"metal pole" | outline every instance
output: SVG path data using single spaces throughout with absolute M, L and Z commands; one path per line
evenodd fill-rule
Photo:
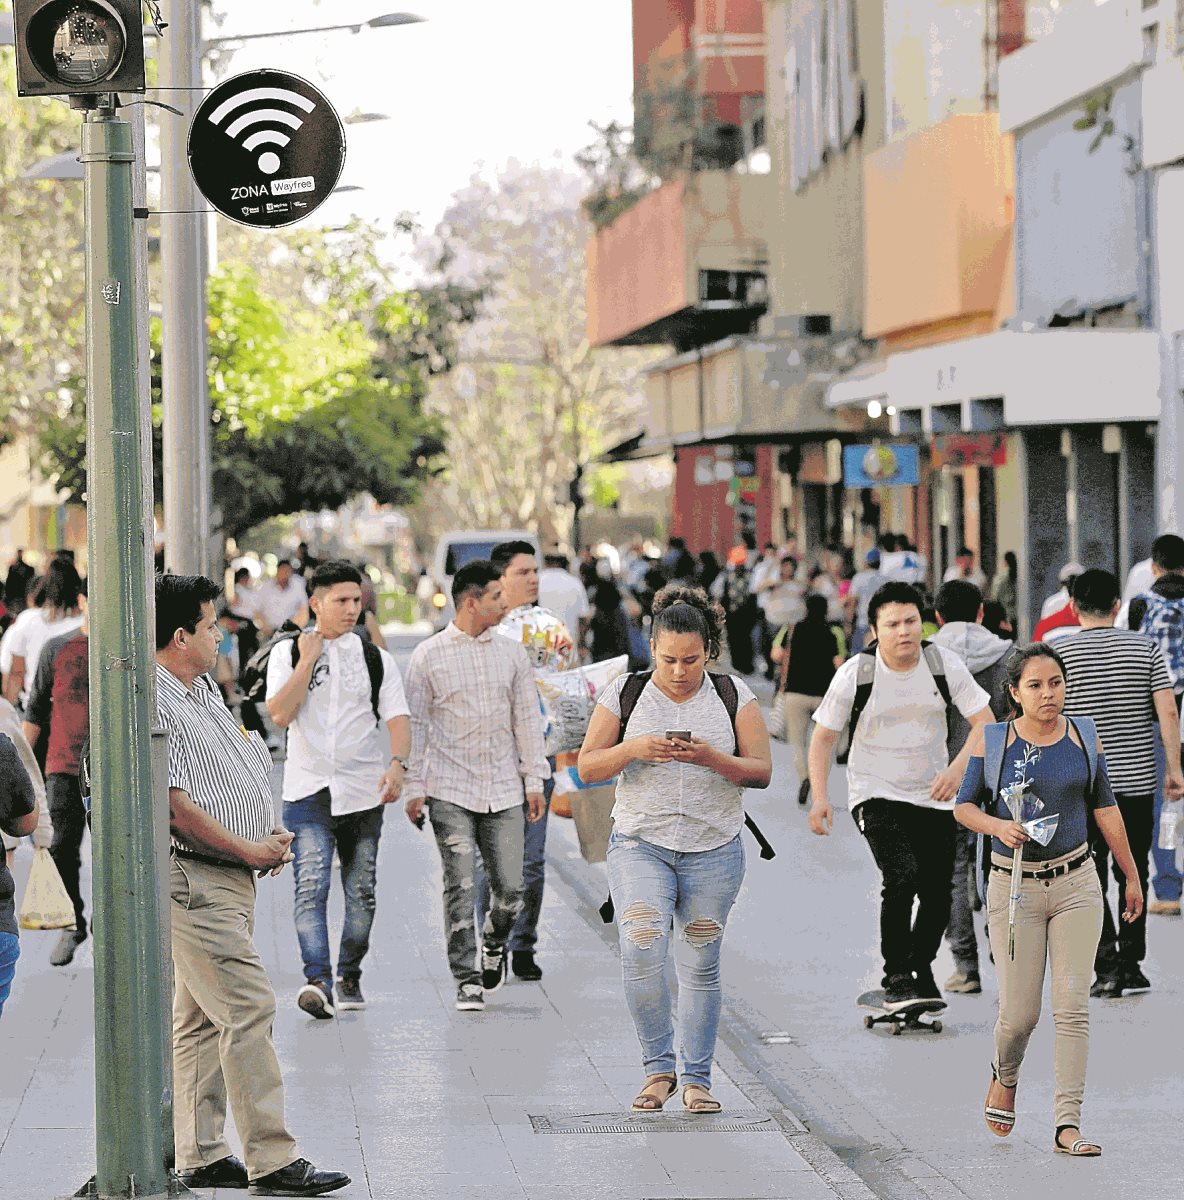
M 113 110 L 114 97 L 104 97 L 108 105 L 86 113 L 82 143 L 86 188 L 88 562 L 91 601 L 89 666 L 91 683 L 93 869 L 97 1191 L 99 1197 L 148 1197 L 168 1195 L 162 1113 L 166 1102 L 166 1046 L 160 1014 L 166 1003 L 160 961 L 160 925 L 149 702 L 153 641 L 148 622 L 142 435 L 139 361 L 141 336 L 133 239 L 132 130 Z
M 160 87 L 169 102 L 186 114 L 183 118 L 167 115 L 161 123 L 162 214 L 161 219 L 163 357 L 162 367 L 164 524 L 166 569 L 177 574 L 210 574 L 209 545 L 211 531 L 210 420 L 207 372 L 206 303 L 207 258 L 203 228 L 205 204 L 190 175 L 186 154 L 187 132 L 202 95 L 200 0 L 174 0 L 160 54 Z

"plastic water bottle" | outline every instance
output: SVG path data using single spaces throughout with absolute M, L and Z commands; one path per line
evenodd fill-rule
M 1160 849 L 1178 851 L 1184 848 L 1184 839 L 1181 835 L 1181 825 L 1184 821 L 1184 799 L 1173 801 L 1163 800 L 1158 832 L 1158 845 Z

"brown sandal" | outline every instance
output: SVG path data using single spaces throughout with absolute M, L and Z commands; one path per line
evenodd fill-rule
M 631 1107 L 635 1111 L 660 1111 L 677 1089 L 677 1078 L 672 1074 L 663 1073 L 648 1077 L 645 1085 L 642 1090 L 634 1100 Z M 668 1086 L 664 1096 L 655 1095 L 650 1089 L 659 1084 L 664 1084 Z
M 1012 1131 L 1016 1122 L 1016 1113 L 1014 1109 L 1006 1109 L 990 1106 L 990 1087 L 987 1102 L 984 1108 L 984 1116 L 989 1129 L 998 1137 L 1007 1137 Z M 992 1085 L 997 1084 L 1012 1091 L 1013 1095 L 1012 1102 L 1014 1106 L 1016 1088 L 1005 1085 L 1000 1081 L 995 1065 L 991 1063 Z
M 712 1114 L 720 1112 L 722 1107 L 719 1101 L 712 1097 L 705 1086 L 698 1084 L 689 1084 L 684 1086 L 682 1093 L 683 1106 L 686 1111 L 696 1114 Z M 700 1093 L 689 1100 L 688 1093 Z
M 1096 1157 L 1102 1155 L 1102 1147 L 1097 1143 L 1078 1136 L 1067 1146 L 1062 1143 L 1060 1134 L 1076 1127 L 1070 1126 L 1062 1126 L 1057 1129 L 1054 1142 L 1054 1152 L 1076 1157 Z M 1076 1132 L 1080 1134 L 1079 1128 Z

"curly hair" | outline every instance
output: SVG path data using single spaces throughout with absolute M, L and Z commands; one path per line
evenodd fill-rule
M 721 606 L 712 600 L 702 588 L 681 584 L 669 584 L 661 589 L 654 598 L 652 608 L 653 618 L 650 639 L 655 643 L 662 632 L 698 634 L 703 640 L 707 661 L 714 661 L 721 654 L 724 619 L 724 612 Z

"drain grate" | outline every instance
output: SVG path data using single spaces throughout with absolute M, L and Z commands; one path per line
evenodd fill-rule
M 556 1111 L 529 1116 L 533 1131 L 539 1134 L 578 1134 L 705 1133 L 784 1133 L 783 1128 L 775 1117 L 763 1112 L 748 1110 L 726 1110 L 713 1115 L 695 1115 L 678 1112 L 632 1113 L 577 1113 Z

